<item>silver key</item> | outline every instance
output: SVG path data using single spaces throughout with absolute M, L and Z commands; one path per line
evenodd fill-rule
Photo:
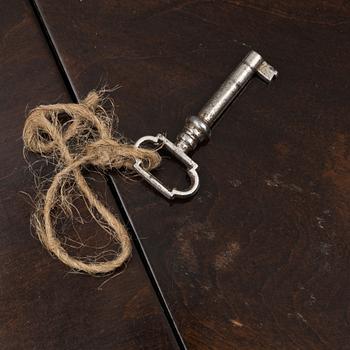
M 222 115 L 226 108 L 256 73 L 266 82 L 271 82 L 273 78 L 277 76 L 278 72 L 270 65 L 255 51 L 251 51 L 228 77 L 218 90 L 209 100 L 200 111 L 197 116 L 192 116 L 187 119 L 183 131 L 178 135 L 176 143 L 171 142 L 164 135 L 160 134 L 153 136 L 145 136 L 141 138 L 135 143 L 135 147 L 139 147 L 145 143 L 152 143 L 156 145 L 162 144 L 172 155 L 185 165 L 191 184 L 186 190 L 169 189 L 160 182 L 154 175 L 147 171 L 142 166 L 142 161 L 138 158 L 134 165 L 135 170 L 153 187 L 168 199 L 172 199 L 176 197 L 186 198 L 195 194 L 199 188 L 198 164 L 193 161 L 187 154 L 193 152 L 200 143 L 210 138 L 211 129 L 214 124 Z

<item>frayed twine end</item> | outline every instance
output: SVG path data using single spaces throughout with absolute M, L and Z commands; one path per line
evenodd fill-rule
M 98 198 L 89 186 L 81 172 L 82 168 L 88 165 L 94 165 L 101 171 L 112 169 L 127 169 L 132 171 L 136 159 L 141 159 L 148 171 L 160 165 L 161 158 L 157 151 L 135 147 L 124 140 L 112 137 L 112 125 L 113 113 L 107 113 L 104 107 L 105 98 L 102 92 L 92 91 L 78 104 L 71 103 L 47 105 L 41 105 L 30 112 L 25 122 L 23 133 L 24 149 L 36 153 L 56 163 L 56 172 L 47 191 L 38 193 L 35 211 L 32 217 L 32 223 L 39 238 L 43 245 L 61 261 L 72 269 L 81 271 L 91 274 L 102 274 L 111 272 L 120 267 L 127 262 L 131 254 L 131 242 L 125 227 L 121 222 Z M 119 246 L 119 251 L 114 259 L 106 261 L 94 261 L 86 262 L 86 259 L 73 257 L 64 248 L 56 233 L 55 228 L 56 221 L 52 212 L 60 210 L 69 218 L 73 218 L 73 199 L 77 192 L 83 197 L 90 213 L 94 219 L 111 237 Z

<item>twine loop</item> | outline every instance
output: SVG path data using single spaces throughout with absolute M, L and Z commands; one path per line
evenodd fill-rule
M 90 274 L 107 273 L 112 271 L 124 264 L 129 258 L 131 254 L 131 243 L 127 231 L 121 222 L 98 198 L 86 181 L 81 171 L 85 166 L 92 165 L 103 171 L 124 168 L 132 171 L 136 158 L 143 159 L 145 168 L 150 170 L 158 166 L 160 162 L 160 156 L 156 151 L 134 147 L 121 139 L 117 139 L 112 136 L 112 119 L 103 107 L 103 95 L 93 90 L 78 104 L 69 103 L 65 104 L 41 105 L 30 112 L 24 126 L 23 135 L 24 146 L 26 150 L 37 153 L 55 163 L 57 171 L 54 176 L 47 191 L 39 194 L 32 220 L 37 234 L 44 246 L 60 260 L 73 269 L 83 271 Z M 74 190 L 85 198 L 85 202 L 92 216 L 119 246 L 119 251 L 112 260 L 87 262 L 83 259 L 71 256 L 62 245 L 57 235 L 55 228 L 56 222 L 53 218 L 53 212 L 61 209 L 66 216 L 73 216 L 72 211 Z

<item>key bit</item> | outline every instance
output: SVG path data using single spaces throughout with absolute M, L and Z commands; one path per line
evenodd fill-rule
M 171 142 L 163 135 L 159 133 L 156 137 L 150 136 L 141 137 L 135 144 L 135 148 L 146 142 L 151 142 L 155 144 L 162 144 L 173 155 L 186 166 L 188 175 L 191 181 L 190 188 L 183 190 L 174 189 L 170 190 L 166 187 L 153 175 L 142 167 L 142 162 L 138 159 L 134 165 L 135 170 L 151 185 L 168 199 L 179 197 L 185 198 L 191 196 L 196 193 L 199 187 L 199 178 L 197 170 L 198 166 L 187 154 L 193 152 L 200 143 L 210 138 L 211 129 L 216 122 L 222 115 L 226 108 L 245 86 L 252 77 L 256 74 L 266 82 L 270 82 L 277 76 L 278 72 L 270 65 L 255 51 L 251 51 L 228 77 L 213 96 L 208 101 L 199 112 L 197 116 L 192 116 L 187 119 L 183 131 L 178 135 L 176 143 Z

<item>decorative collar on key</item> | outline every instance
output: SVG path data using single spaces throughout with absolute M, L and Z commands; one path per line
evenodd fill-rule
M 139 139 L 134 146 L 138 148 L 142 143 L 150 142 L 157 145 L 162 144 L 176 158 L 186 166 L 187 172 L 191 182 L 190 187 L 183 190 L 179 190 L 175 188 L 169 189 L 165 186 L 152 174 L 143 168 L 141 159 L 137 159 L 134 165 L 134 169 L 155 189 L 168 199 L 181 198 L 186 198 L 192 196 L 198 191 L 200 182 L 197 170 L 198 166 L 187 154 L 193 152 L 200 142 L 210 139 L 211 129 L 215 122 L 220 118 L 227 107 L 244 87 L 252 77 L 256 74 L 266 82 L 270 82 L 277 76 L 278 72 L 270 65 L 255 51 L 251 51 L 228 77 L 216 92 L 203 107 L 198 114 L 198 116 L 192 116 L 187 119 L 183 131 L 178 135 L 176 143 L 172 142 L 160 133 L 156 136 L 145 136 Z

